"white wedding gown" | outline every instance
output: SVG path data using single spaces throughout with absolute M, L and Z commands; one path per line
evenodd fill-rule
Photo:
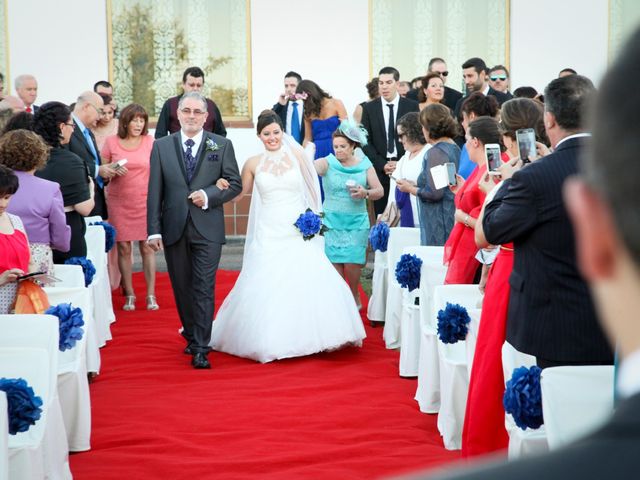
M 346 345 L 360 345 L 366 336 L 360 315 L 348 286 L 324 254 L 324 239 L 317 236 L 306 242 L 294 224 L 299 215 L 306 210 L 300 167 L 282 151 L 265 153 L 256 170 L 253 202 L 258 202 L 259 213 L 255 219 L 251 241 L 246 245 L 242 270 L 234 287 L 223 303 L 213 323 L 211 346 L 215 350 L 263 362 L 307 355 L 339 348 Z

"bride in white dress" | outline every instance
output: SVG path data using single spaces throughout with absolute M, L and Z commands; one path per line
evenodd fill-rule
M 283 133 L 280 117 L 269 109 L 259 116 L 257 125 L 258 135 L 265 146 L 265 152 L 247 160 L 242 171 L 243 195 L 250 192 L 254 184 L 242 270 L 234 287 L 225 300 L 213 323 L 211 346 L 215 350 L 264 362 L 307 355 L 339 348 L 346 345 L 361 345 L 365 335 L 361 318 L 348 286 L 324 254 L 324 239 L 318 235 L 306 242 L 294 224 L 298 216 L 308 208 L 319 213 L 321 204 L 318 178 L 310 157 L 292 138 Z

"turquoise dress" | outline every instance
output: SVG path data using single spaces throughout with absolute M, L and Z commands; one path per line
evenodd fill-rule
M 325 233 L 325 253 L 332 263 L 343 263 L 366 264 L 366 251 L 370 224 L 365 199 L 352 199 L 346 181 L 351 180 L 366 188 L 367 184 L 367 170 L 373 165 L 367 157 L 363 157 L 357 165 L 346 167 L 341 164 L 333 154 L 327 155 L 328 169 L 323 178 L 325 197 L 323 205 L 324 215 L 323 223 L 330 229 Z

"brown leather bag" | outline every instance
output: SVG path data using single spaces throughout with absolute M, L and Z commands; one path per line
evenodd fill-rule
M 400 222 L 400 211 L 397 206 L 395 202 L 390 202 L 386 207 L 384 211 L 378 216 L 377 223 L 381 223 L 382 222 L 387 223 L 389 227 L 396 227 Z

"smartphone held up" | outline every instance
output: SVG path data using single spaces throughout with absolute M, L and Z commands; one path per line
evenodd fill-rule
M 487 168 L 488 173 L 494 175 L 499 174 L 499 169 L 502 164 L 500 144 L 485 144 L 485 157 Z
M 520 158 L 524 164 L 529 163 L 537 157 L 536 148 L 536 142 L 535 131 L 531 127 L 526 129 L 520 129 L 516 131 L 516 139 Z

